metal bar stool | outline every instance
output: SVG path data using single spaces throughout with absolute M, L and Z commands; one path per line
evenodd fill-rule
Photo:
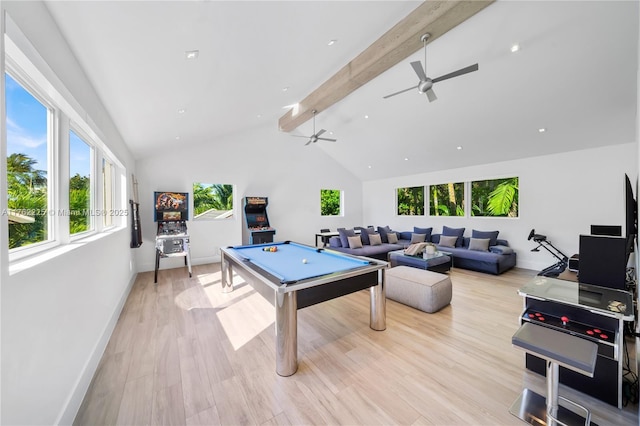
M 512 337 L 512 345 L 546 361 L 546 375 L 547 393 L 546 398 L 526 388 L 510 408 L 511 413 L 525 422 L 538 425 L 542 424 L 551 425 L 566 425 L 583 424 L 587 426 L 591 424 L 591 413 L 587 408 L 558 394 L 559 372 L 559 366 L 575 371 L 589 377 L 593 377 L 597 357 L 598 345 L 594 342 L 559 331 L 525 322 Z M 585 417 L 558 405 L 559 398 L 587 412 Z

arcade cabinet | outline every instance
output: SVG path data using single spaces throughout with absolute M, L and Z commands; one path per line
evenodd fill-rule
M 243 227 L 243 245 L 270 243 L 274 241 L 275 229 L 270 226 L 267 213 L 268 197 L 244 197 L 244 205 L 245 227 Z
M 192 277 L 191 263 L 189 245 L 189 236 L 186 222 L 189 214 L 188 193 L 178 192 L 154 192 L 155 214 L 154 220 L 157 222 L 155 271 L 154 280 L 156 284 L 160 260 L 161 258 L 180 257 L 184 257 L 185 264 L 188 268 L 189 277 Z

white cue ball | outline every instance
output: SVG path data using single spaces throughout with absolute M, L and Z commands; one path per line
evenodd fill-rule
M 302 259 L 302 263 L 306 264 L 307 263 L 307 259 Z

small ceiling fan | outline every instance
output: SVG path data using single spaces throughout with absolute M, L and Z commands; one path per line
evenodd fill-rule
M 424 70 L 420 61 L 411 62 L 411 65 L 419 78 L 419 82 L 418 85 L 399 91 L 383 97 L 385 99 L 417 88 L 419 93 L 421 94 L 425 93 L 430 103 L 438 99 L 432 88 L 434 83 L 469 73 L 478 70 L 479 68 L 477 63 L 433 79 L 427 77 L 426 70 L 426 43 L 431 34 L 427 33 L 420 38 L 424 45 L 424 53 L 425 61 Z
M 335 139 L 325 138 L 319 137 L 327 131 L 324 129 L 319 130 L 316 134 L 315 127 L 315 117 L 317 112 L 318 111 L 314 110 L 312 111 L 313 115 L 313 133 L 311 136 L 293 135 L 292 136 L 296 137 L 300 137 L 309 138 L 308 142 L 304 146 L 311 144 L 311 143 L 315 143 L 319 140 L 334 142 L 338 141 Z

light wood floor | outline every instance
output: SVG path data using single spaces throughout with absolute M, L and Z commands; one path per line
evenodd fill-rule
M 427 314 L 389 300 L 387 304 L 387 331 L 378 332 L 369 328 L 369 294 L 363 291 L 298 311 L 298 341 L 299 369 L 295 375 L 285 378 L 275 374 L 274 309 L 237 276 L 233 294 L 220 293 L 220 264 L 195 266 L 192 279 L 183 268 L 160 271 L 157 286 L 153 282 L 153 271 L 138 276 L 75 421 L 77 425 L 127 425 L 186 424 L 190 425 L 297 424 L 517 425 L 522 423 L 507 411 L 524 386 L 544 394 L 544 379 L 523 369 L 524 354 L 511 346 L 510 339 L 517 328 L 523 302 L 515 290 L 536 274 L 532 271 L 514 269 L 498 277 L 459 269 L 452 270 L 453 296 L 452 304 L 436 314 Z M 602 425 L 638 424 L 637 405 L 619 410 L 561 386 L 560 392 L 592 408 L 594 421 Z

